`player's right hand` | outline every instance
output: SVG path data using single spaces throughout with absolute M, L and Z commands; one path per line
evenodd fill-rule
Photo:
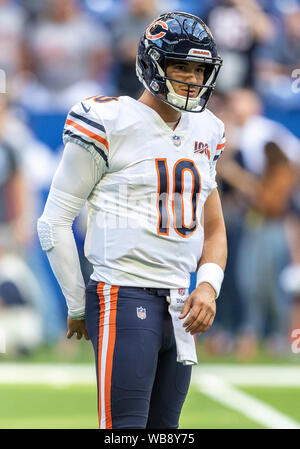
M 88 333 L 85 326 L 85 319 L 79 320 L 75 320 L 68 316 L 68 320 L 67 321 L 68 327 L 67 338 L 70 339 L 76 332 L 77 336 L 78 341 L 82 338 L 83 334 L 86 340 L 90 340 Z
M 202 282 L 188 297 L 185 302 L 179 319 L 187 318 L 183 325 L 186 331 L 191 333 L 191 335 L 195 335 L 197 333 L 201 334 L 207 331 L 211 326 L 214 320 L 216 313 L 216 305 L 215 301 L 216 293 L 212 286 L 208 283 Z

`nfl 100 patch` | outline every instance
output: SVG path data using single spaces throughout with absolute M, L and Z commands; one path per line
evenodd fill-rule
M 141 320 L 146 319 L 146 308 L 141 307 L 137 307 L 137 317 L 141 319 Z

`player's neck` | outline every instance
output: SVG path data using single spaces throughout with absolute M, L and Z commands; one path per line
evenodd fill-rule
M 177 111 L 167 104 L 160 100 L 149 92 L 146 89 L 138 100 L 139 101 L 144 104 L 156 111 L 161 117 L 167 123 L 180 121 L 179 120 L 181 116 L 181 112 Z

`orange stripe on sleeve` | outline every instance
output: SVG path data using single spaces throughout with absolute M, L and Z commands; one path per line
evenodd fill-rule
M 108 141 L 100 136 L 88 130 L 81 125 L 69 119 L 66 119 L 66 124 L 72 126 L 88 136 L 96 140 L 101 143 L 109 150 L 109 148 Z
M 226 143 L 225 141 L 225 143 L 217 145 L 216 149 L 219 150 L 220 150 L 225 147 Z

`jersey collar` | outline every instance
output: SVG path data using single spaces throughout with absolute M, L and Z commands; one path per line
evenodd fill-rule
M 139 107 L 143 114 L 148 116 L 152 116 L 153 122 L 157 128 L 159 128 L 160 133 L 168 136 L 172 139 L 173 136 L 179 136 L 183 138 L 188 134 L 190 128 L 189 123 L 189 113 L 184 111 L 181 113 L 181 117 L 177 126 L 174 130 L 167 124 L 155 110 L 145 104 L 133 99 L 129 96 L 130 100 L 134 101 L 138 108 Z

